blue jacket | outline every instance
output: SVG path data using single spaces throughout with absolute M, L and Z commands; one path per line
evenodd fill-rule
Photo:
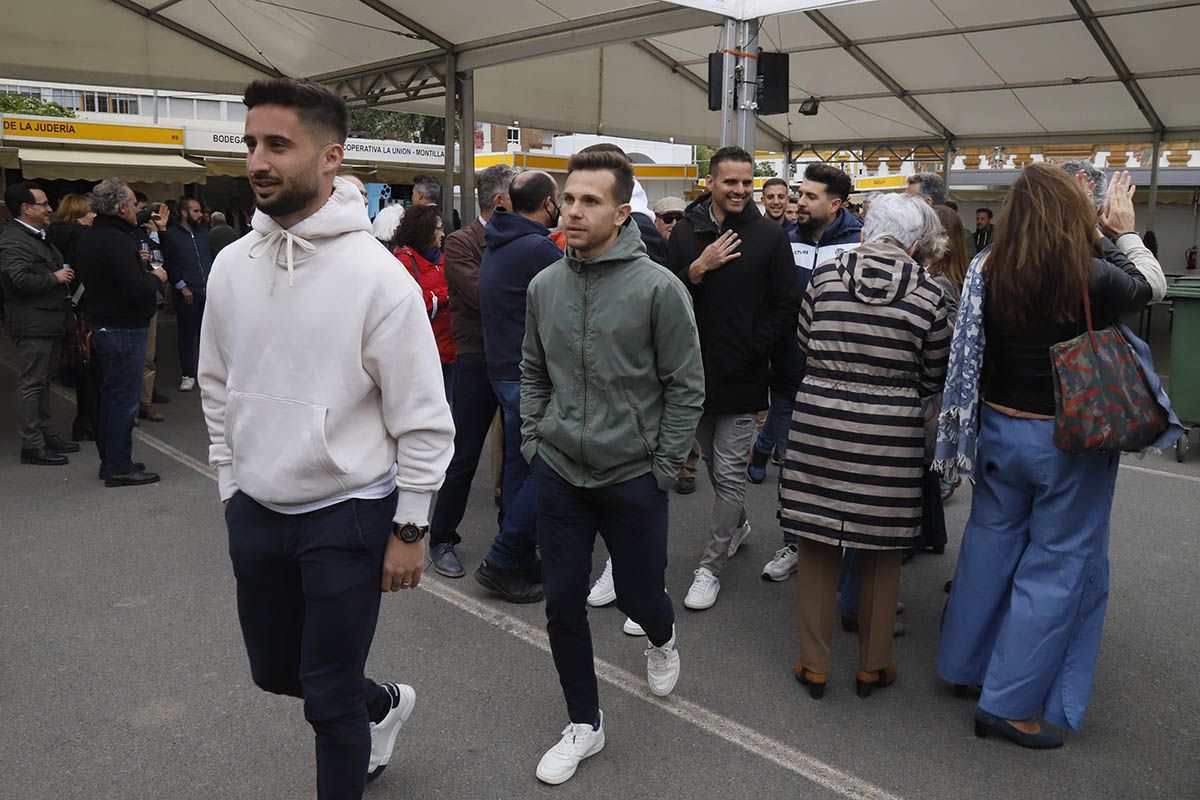
M 186 229 L 180 224 L 169 226 L 161 235 L 161 244 L 163 252 L 164 266 L 171 284 L 177 288 L 183 288 L 182 283 L 192 290 L 202 291 L 206 289 L 207 280 L 213 261 L 210 238 L 207 230 L 200 229 L 193 232 Z
M 526 327 L 526 299 L 529 283 L 541 270 L 563 258 L 563 253 L 548 237 L 548 227 L 518 214 L 496 209 L 485 230 L 486 250 L 481 261 L 478 290 L 484 337 L 484 347 L 489 379 L 519 382 L 521 376 L 522 345 Z
M 797 244 L 814 245 L 818 248 L 848 244 L 857 245 L 861 243 L 862 222 L 845 208 L 841 208 L 836 217 L 822 235 L 820 242 L 813 242 L 807 234 L 794 225 L 787 228 L 790 241 Z M 802 298 L 807 286 L 808 279 L 817 264 L 813 263 L 806 269 L 798 269 L 798 279 L 797 293 Z

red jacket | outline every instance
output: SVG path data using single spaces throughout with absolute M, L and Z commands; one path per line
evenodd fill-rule
M 421 288 L 427 310 L 438 347 L 441 363 L 450 364 L 455 361 L 456 353 L 451 323 L 448 289 L 441 256 L 437 263 L 432 263 L 415 250 L 407 246 L 396 249 L 393 253 L 415 279 Z

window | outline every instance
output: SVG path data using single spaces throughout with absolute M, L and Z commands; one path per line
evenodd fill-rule
M 64 107 L 76 110 L 80 110 L 82 106 L 81 92 L 77 90 L 63 89 L 51 89 L 50 101 L 56 103 Z
M 228 121 L 239 122 L 245 122 L 247 109 L 242 103 L 237 102 L 225 102 L 226 118 Z
M 516 127 L 507 127 L 507 143 L 510 145 L 520 145 L 520 129 Z
M 196 102 L 196 119 L 207 120 L 221 120 L 221 110 L 219 101 L 199 99 Z
M 86 91 L 82 93 L 82 110 L 92 112 L 118 114 L 130 114 L 135 115 L 140 113 L 140 101 L 136 95 Z

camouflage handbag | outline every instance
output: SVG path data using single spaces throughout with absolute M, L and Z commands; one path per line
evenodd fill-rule
M 1130 345 L 1115 324 L 1096 332 L 1093 328 L 1089 297 L 1085 289 L 1083 301 L 1088 332 L 1051 347 L 1056 412 L 1053 440 L 1058 449 L 1070 454 L 1081 455 L 1098 452 L 1139 451 L 1151 445 L 1167 426 L 1167 415 L 1150 390 L 1145 376 Z

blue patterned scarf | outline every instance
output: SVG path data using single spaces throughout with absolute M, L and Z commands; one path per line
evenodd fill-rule
M 978 448 L 978 428 L 982 370 L 985 341 L 983 312 L 984 284 L 981 266 L 990 248 L 985 248 L 972 260 L 965 279 L 952 340 L 935 448 L 933 469 L 954 480 L 961 471 L 972 480 Z

